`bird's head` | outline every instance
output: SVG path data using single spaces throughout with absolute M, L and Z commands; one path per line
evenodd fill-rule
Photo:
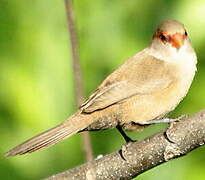
M 188 40 L 188 34 L 184 26 L 184 25 L 179 22 L 175 20 L 169 20 L 162 22 L 158 27 L 156 31 L 153 36 L 153 41 L 157 46 L 157 44 L 160 46 L 167 46 L 172 47 L 176 49 L 179 49 L 186 43 L 184 42 Z
M 188 34 L 183 24 L 175 20 L 166 20 L 160 24 L 154 34 L 152 39 L 151 44 L 148 49 L 149 49 L 150 56 L 151 55 L 159 59 L 167 61 L 178 62 L 182 62 L 186 61 L 190 58 L 190 62 L 196 63 L 196 57 L 195 52 L 191 45 L 188 35 Z
M 166 20 L 159 25 L 156 31 L 153 36 L 153 43 L 157 45 L 156 46 L 162 46 L 172 47 L 178 50 L 179 49 L 183 46 L 188 39 L 188 34 L 183 24 L 175 20 Z

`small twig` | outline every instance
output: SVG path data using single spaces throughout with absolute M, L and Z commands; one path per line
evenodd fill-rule
M 72 54 L 73 66 L 75 89 L 76 101 L 78 106 L 80 106 L 83 102 L 84 101 L 83 96 L 83 85 L 80 67 L 78 49 L 77 35 L 76 28 L 74 22 L 73 10 L 72 5 L 72 1 L 70 0 L 65 0 L 66 12 L 67 16 L 67 20 L 69 31 L 70 38 L 71 42 Z M 83 132 L 82 135 L 83 142 L 83 146 L 86 157 L 87 160 L 90 161 L 93 159 L 93 155 L 91 145 L 90 139 L 89 132 Z
M 105 180 L 103 179 L 115 180 L 119 179 L 128 180 L 133 178 L 152 168 L 157 166 L 170 160 L 185 155 L 194 149 L 205 144 L 205 110 L 202 111 L 197 113 L 178 122 L 171 123 L 169 127 L 165 130 L 150 137 L 142 141 L 136 142 L 132 142 L 128 144 L 123 146 L 121 150 L 112 153 L 98 159 L 96 159 L 90 162 L 93 166 L 93 172 L 95 175 L 97 180 Z M 48 178 L 45 180 L 87 180 L 87 174 L 90 172 L 89 163 L 85 163 L 85 164 Z

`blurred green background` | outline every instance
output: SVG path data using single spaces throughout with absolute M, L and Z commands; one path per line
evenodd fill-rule
M 36 1 L 20 0 L 7 1 L 0 0 L 0 128 L 1 135 L 0 158 L 0 178 L 6 180 L 28 180 L 40 179 L 76 166 L 86 161 L 81 146 L 81 136 L 78 134 L 50 148 L 27 155 L 9 158 L 4 158 L 2 154 L 10 148 L 40 132 L 49 128 L 64 120 L 76 110 L 73 86 L 73 78 L 71 64 L 70 44 L 67 29 L 64 1 L 34 0 Z M 205 33 L 205 0 L 194 1 L 188 0 L 147 0 L 143 1 L 137 0 L 122 1 L 116 0 L 83 0 L 79 1 L 75 0 L 74 7 L 79 38 L 80 54 L 86 96 L 93 92 L 103 79 L 126 59 L 147 46 L 150 40 L 155 27 L 160 21 L 169 18 L 178 19 L 186 25 L 194 47 L 198 56 L 198 71 L 189 93 L 182 103 L 178 106 L 173 115 L 197 112 L 205 107 Z M 186 180 L 205 180 L 205 146 L 195 150 L 185 157 L 164 164 L 145 173 L 138 177 L 139 180 Z M 117 131 L 113 129 L 100 132 L 91 132 L 92 143 L 95 156 L 112 152 L 120 148 L 123 142 Z M 142 133 L 132 132 L 128 133 L 131 137 L 141 139 L 166 127 L 165 125 L 156 125 L 147 129 Z

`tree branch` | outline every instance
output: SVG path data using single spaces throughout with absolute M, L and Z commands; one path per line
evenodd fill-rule
M 83 96 L 83 83 L 81 74 L 79 57 L 78 50 L 77 33 L 76 28 L 74 22 L 73 10 L 72 5 L 72 1 L 70 0 L 65 0 L 66 12 L 67 16 L 67 20 L 69 31 L 70 38 L 71 42 L 72 54 L 73 70 L 74 74 L 75 92 L 76 101 L 78 106 L 80 106 L 83 102 L 84 101 Z M 82 135 L 83 143 L 83 147 L 85 154 L 87 160 L 90 161 L 93 159 L 93 153 L 92 151 L 90 139 L 89 132 L 83 132 Z
M 157 166 L 170 160 L 185 155 L 194 149 L 205 144 L 205 109 L 191 116 L 187 116 L 185 119 L 178 122 L 171 123 L 168 128 L 163 131 L 156 134 L 144 140 L 136 142 L 133 142 L 123 146 L 120 150 L 107 155 L 89 162 L 82 165 L 58 174 L 48 178 L 45 180 L 68 180 L 72 179 L 79 180 L 92 180 L 95 176 L 97 180 L 101 180 L 105 179 L 114 180 L 119 179 L 128 180 L 133 178 L 152 168 Z M 90 169 L 90 164 L 93 166 Z

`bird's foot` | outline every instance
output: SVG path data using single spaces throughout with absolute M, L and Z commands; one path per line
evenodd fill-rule
M 187 115 L 180 115 L 179 117 L 175 118 L 169 118 L 157 119 L 145 122 L 139 124 L 142 125 L 148 125 L 162 123 L 169 123 L 176 122 L 180 121 L 180 120 L 185 118 Z

